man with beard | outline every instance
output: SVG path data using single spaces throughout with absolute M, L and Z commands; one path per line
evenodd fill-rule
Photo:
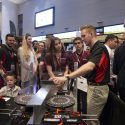
M 15 37 L 11 34 L 7 34 L 5 38 L 6 42 L 6 44 L 2 44 L 0 47 L 0 89 L 4 84 L 4 82 L 3 77 L 5 73 L 6 75 L 6 72 L 13 72 L 17 75 L 18 75 L 16 70 L 17 58 L 16 54 L 13 48 L 14 43 L 15 41 Z

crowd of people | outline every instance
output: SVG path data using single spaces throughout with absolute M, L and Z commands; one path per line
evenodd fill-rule
M 63 86 L 66 82 L 68 80 L 74 83 L 74 78 L 82 78 L 86 80 L 86 84 L 87 88 L 85 92 L 82 88 L 78 88 L 77 98 L 78 106 L 78 111 L 85 114 L 96 115 L 98 119 L 107 101 L 109 90 L 113 91 L 115 90 L 116 95 L 119 94 L 121 99 L 125 102 L 125 81 L 124 77 L 125 65 L 125 53 L 124 55 L 125 41 L 119 46 L 119 38 L 112 34 L 107 35 L 105 39 L 104 43 L 98 40 L 95 27 L 91 25 L 85 25 L 80 28 L 81 33 L 81 37 L 74 38 L 73 43 L 75 50 L 74 52 L 67 52 L 60 38 L 54 37 L 53 35 L 49 35 L 46 37 L 46 41 L 36 41 L 32 42 L 32 36 L 28 33 L 24 36 L 22 41 L 18 49 L 14 48 L 15 41 L 15 37 L 11 34 L 7 34 L 5 40 L 5 44 L 0 44 L 0 96 L 7 96 L 16 97 L 20 93 L 21 89 L 28 87 L 33 86 L 33 91 L 34 95 L 40 87 L 40 80 L 42 79 L 53 80 L 54 84 L 59 88 Z M 95 121 L 88 121 L 88 125 L 100 125 Z M 86 50 L 84 47 L 85 43 L 91 50 Z M 115 82 L 111 79 L 115 78 Z M 73 67 L 77 65 L 77 68 Z M 44 73 L 46 74 L 44 78 Z

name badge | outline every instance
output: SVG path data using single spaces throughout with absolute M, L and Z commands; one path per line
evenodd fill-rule
M 79 89 L 85 92 L 87 92 L 87 86 L 88 88 L 87 79 L 83 77 L 77 77 L 77 89 Z

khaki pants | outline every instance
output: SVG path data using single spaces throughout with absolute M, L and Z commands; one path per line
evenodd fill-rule
M 109 90 L 108 85 L 96 86 L 89 85 L 88 87 L 87 96 L 87 114 L 90 115 L 97 115 L 97 117 L 95 118 L 99 119 L 99 117 L 107 101 Z M 99 120 L 98 122 L 96 121 L 88 121 L 87 124 L 90 125 L 100 125 Z

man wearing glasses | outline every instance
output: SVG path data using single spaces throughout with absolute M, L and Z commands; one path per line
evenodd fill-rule
M 87 62 L 87 58 L 89 55 L 89 51 L 84 50 L 84 44 L 81 38 L 82 37 L 76 37 L 75 39 L 74 37 L 73 44 L 75 48 L 75 53 L 74 51 L 70 57 L 71 58 L 69 68 L 71 71 L 71 72 L 77 70 L 75 69 L 75 65 L 77 65 L 76 69 L 77 68 L 78 68 Z M 77 84 L 77 111 L 81 112 L 81 113 L 85 114 L 88 112 L 86 111 L 87 105 L 87 96 L 86 89 L 82 88 L 79 87 L 83 86 L 81 87 L 85 86 L 84 87 L 86 86 L 87 88 L 87 84 L 82 82 L 82 83 L 79 81 L 83 80 L 83 77 L 80 78 L 76 80 L 80 82 L 78 83 Z M 82 85 L 79 85 L 80 84 Z

